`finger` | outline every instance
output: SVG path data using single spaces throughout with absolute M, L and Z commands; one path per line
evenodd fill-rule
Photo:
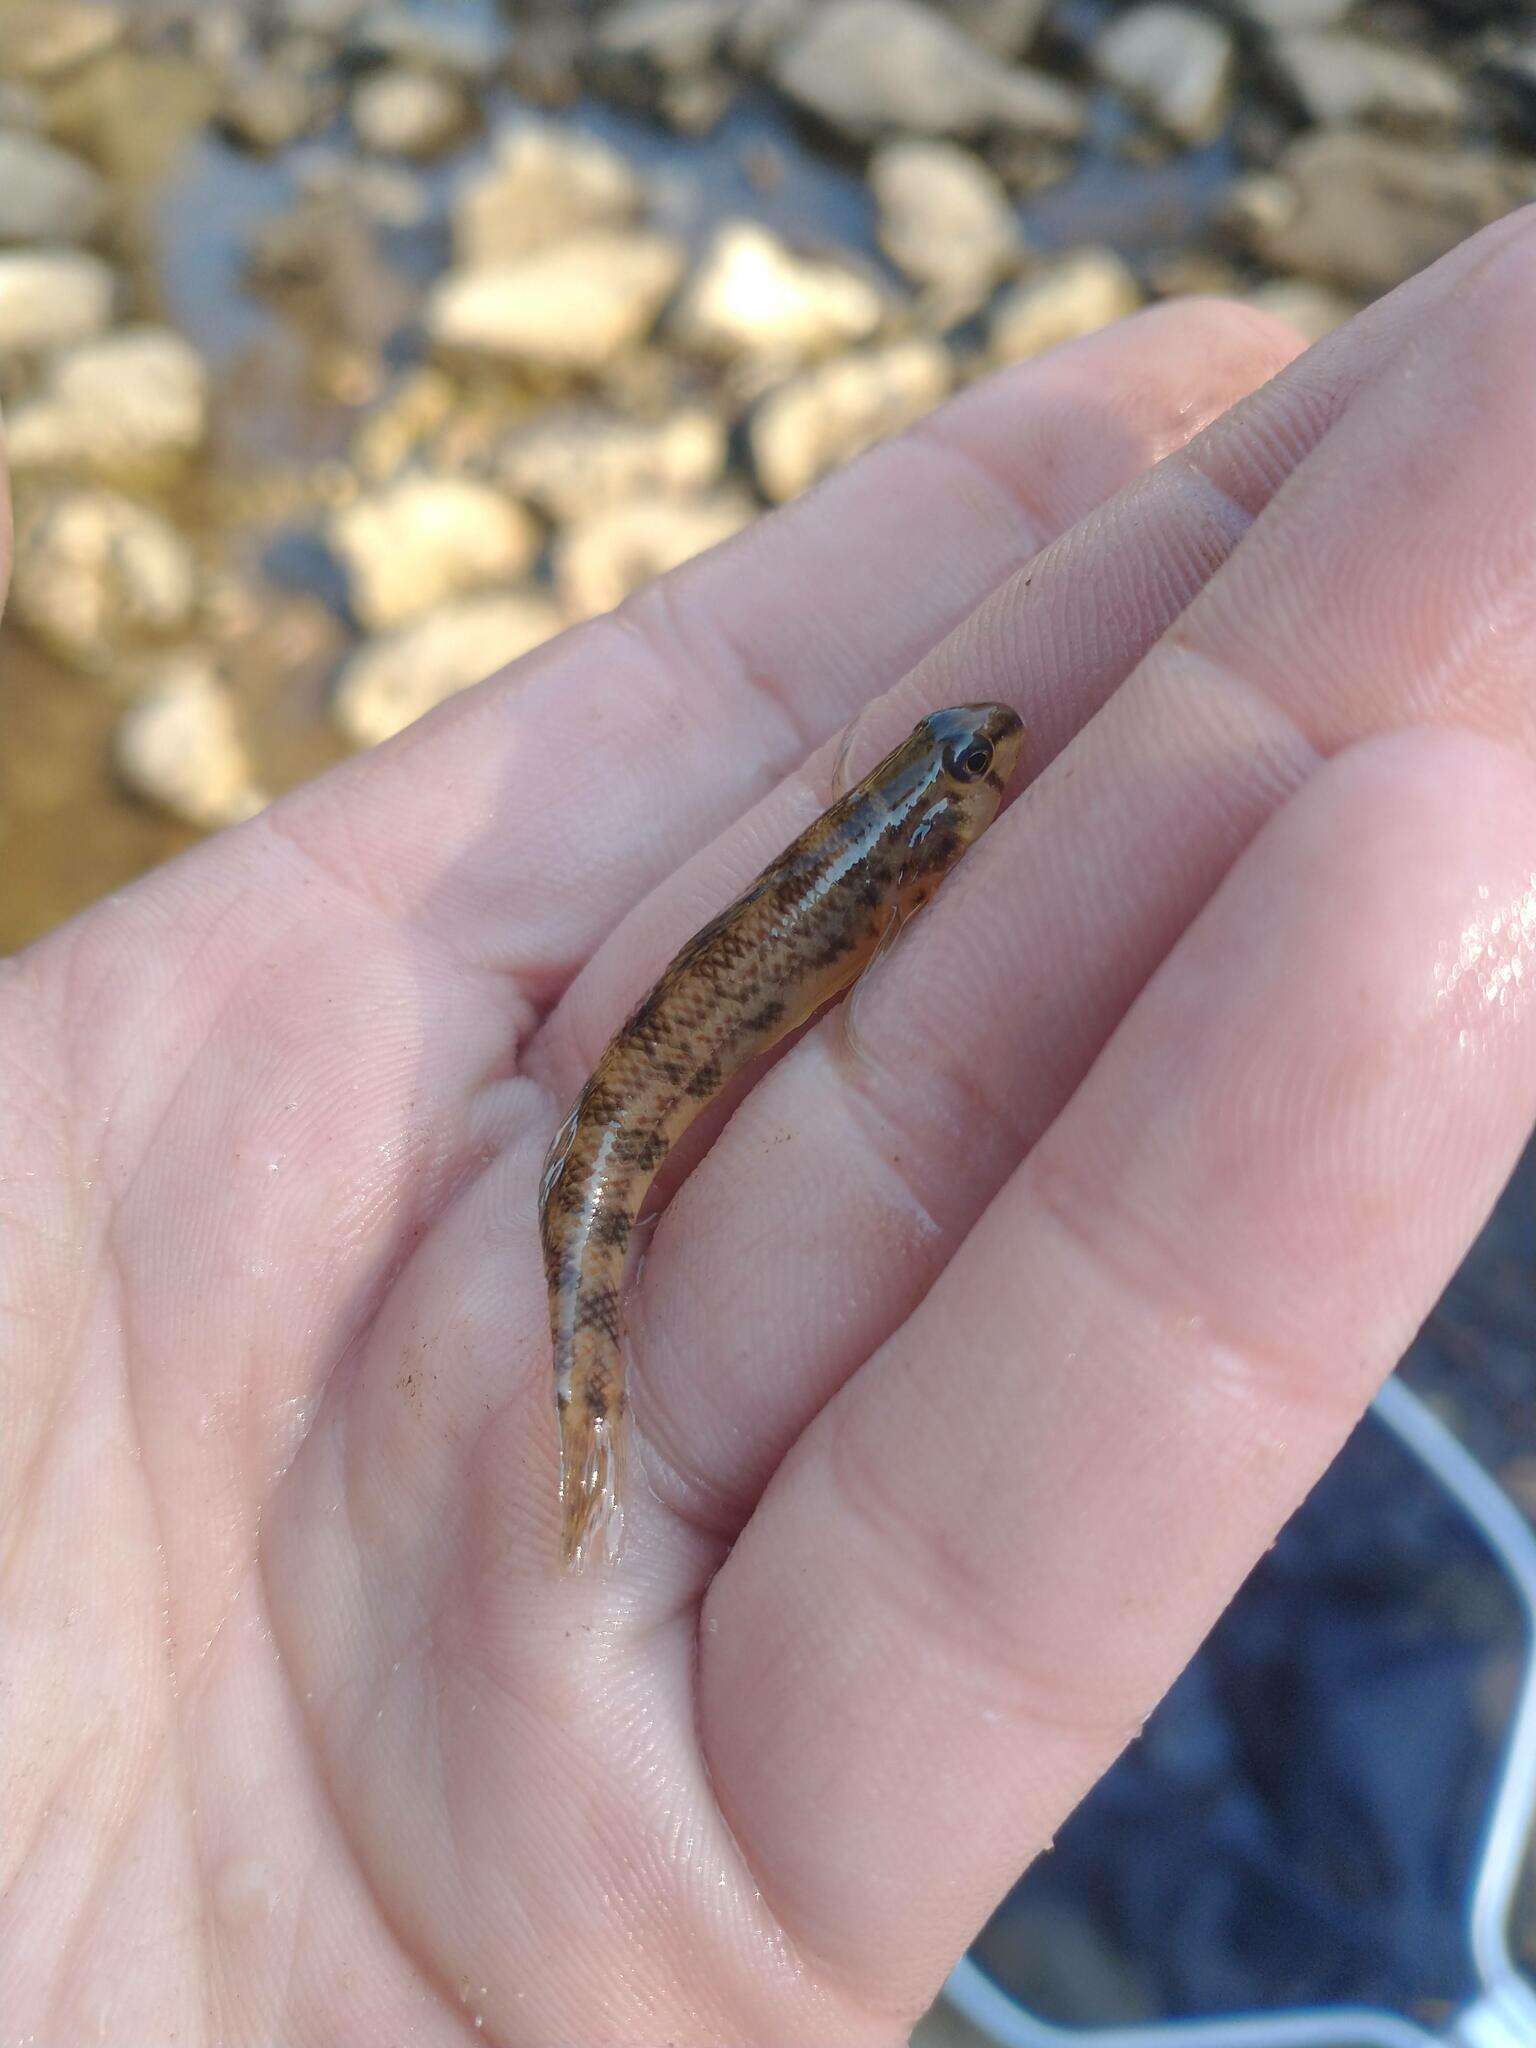
M 1073 701 L 1094 703 L 1185 594 L 1190 608 L 1021 805 L 1004 817 L 855 999 L 856 1050 L 836 1017 L 748 1097 L 659 1230 L 632 1306 L 638 1403 L 658 1491 L 691 1517 L 729 1536 L 807 1420 L 917 1302 L 976 1215 L 1073 1091 L 1135 994 L 1261 824 L 1329 749 L 1422 715 L 1452 716 L 1471 690 L 1500 730 L 1522 730 L 1536 643 L 1505 633 L 1498 686 L 1481 670 L 1480 597 L 1504 545 L 1489 528 L 1529 526 L 1536 422 L 1498 396 L 1511 382 L 1491 358 L 1521 349 L 1530 309 L 1505 267 L 1492 266 L 1477 289 L 1450 292 L 1412 330 L 1421 378 L 1462 389 L 1487 356 L 1489 403 L 1478 428 L 1463 405 L 1425 448 L 1422 389 L 1394 372 L 1401 327 L 1395 316 L 1319 363 L 1305 362 L 1189 449 L 1189 464 L 1220 463 L 1224 500 L 1278 496 L 1199 594 L 1198 507 L 1182 474 L 1152 478 L 1034 566 L 1030 606 L 1003 594 L 984 609 L 1016 612 L 1012 657 L 993 644 L 996 676 L 1009 660 L 1054 741 L 1064 738 Z M 901 715 L 984 694 L 970 666 L 1005 627 L 969 627 L 930 659 Z M 1315 534 L 1370 534 L 1372 549 L 1330 580 L 1304 551 Z M 1408 489 L 1403 464 L 1436 459 L 1449 476 L 1459 462 L 1469 502 Z M 606 949 L 554 1019 L 553 1032 L 620 967 Z M 1118 640 L 1091 639 L 1100 613 L 1124 619 Z M 1289 449 L 1299 464 L 1282 490 L 1274 450 Z M 1534 260 L 1522 242 L 1507 265 L 1523 276 Z M 1257 689 L 1244 647 L 1264 650 Z M 1320 413 L 1318 392 L 1338 394 L 1338 414 Z M 1311 707 L 1322 697 L 1332 722 L 1320 729 Z M 1229 636 L 1206 646 L 1208 617 Z M 1312 637 L 1287 644 L 1297 619 Z
M 425 915 L 457 951 L 518 972 L 537 996 L 557 988 L 633 901 L 721 829 L 921 655 L 1018 564 L 1275 369 L 1297 346 L 1288 328 L 1246 311 L 1190 301 L 1160 309 L 976 388 L 795 504 L 653 587 L 612 616 L 564 636 L 388 746 L 286 802 L 275 821 L 323 863 L 402 911 Z
M 1471 736 L 1421 730 L 1365 743 L 1324 768 L 1266 829 L 1137 1003 L 1069 1107 L 991 1207 L 908 1325 L 844 1390 L 796 1448 L 711 1588 L 701 1634 L 701 1724 L 711 1775 L 730 1824 L 789 1929 L 847 1981 L 915 2012 L 1002 1889 L 1134 1731 L 1359 1415 L 1488 1211 L 1536 1110 L 1536 780 L 1528 759 Z

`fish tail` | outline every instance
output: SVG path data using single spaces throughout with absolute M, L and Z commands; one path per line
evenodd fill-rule
M 580 1572 L 600 1550 L 609 1563 L 617 1562 L 622 1538 L 625 1444 L 625 1412 L 622 1404 L 609 1411 L 578 1398 L 565 1403 L 560 1410 L 560 1478 L 562 1558 L 566 1568 Z

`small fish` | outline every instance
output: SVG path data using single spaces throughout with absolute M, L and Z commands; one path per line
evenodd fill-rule
M 834 802 L 735 902 L 686 944 L 610 1043 L 555 1139 L 546 1160 L 538 1207 L 549 1294 L 560 1449 L 563 1557 L 579 1570 L 600 1540 L 609 1559 L 616 1558 L 622 1519 L 625 1388 L 624 1282 L 637 1220 L 654 1177 L 691 1123 L 733 1077 L 849 987 L 902 923 L 928 900 L 953 864 L 994 819 L 1021 754 L 1024 728 L 1015 713 L 998 703 L 935 711 L 861 782 Z

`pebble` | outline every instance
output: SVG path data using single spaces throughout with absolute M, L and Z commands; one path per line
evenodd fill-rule
M 540 531 L 531 516 L 489 485 L 464 478 L 412 474 L 335 512 L 327 527 L 327 541 L 346 571 L 350 607 L 359 624 L 369 631 L 388 630 L 455 597 L 513 580 L 530 566 L 540 547 Z
M 682 278 L 686 257 L 677 241 L 636 229 L 628 233 L 590 232 L 508 263 L 450 272 L 431 292 L 425 309 L 428 334 L 441 349 L 557 372 L 593 372 L 643 339 Z
M 946 350 L 937 342 L 914 338 L 843 356 L 810 368 L 768 394 L 754 410 L 747 430 L 755 472 L 765 496 L 776 502 L 787 500 L 839 464 L 924 415 L 945 396 L 952 382 L 952 366 Z
M 75 345 L 52 359 L 38 392 L 15 406 L 8 423 L 8 455 L 14 471 L 49 468 L 116 482 L 158 482 L 184 465 L 204 443 L 208 425 L 209 391 L 207 370 L 199 354 L 183 337 L 169 329 L 141 325 Z
M 79 158 L 34 134 L 0 129 L 0 242 L 71 242 L 89 238 L 101 224 L 106 207 L 106 188 L 100 176 Z
M 38 83 L 50 83 L 110 52 L 122 39 L 127 25 L 124 7 L 101 0 L 32 0 L 32 4 L 6 7 L 0 46 L 0 71 Z
M 642 195 L 638 179 L 621 157 L 599 142 L 560 131 L 542 122 L 528 121 L 500 134 L 489 169 L 476 173 L 461 186 L 453 205 L 452 224 L 455 261 L 468 268 L 503 263 L 590 229 L 624 227 L 637 213 Z
M 1000 365 L 1032 358 L 1055 346 L 1098 331 L 1136 310 L 1142 299 L 1137 282 L 1121 258 L 1109 248 L 1085 246 L 1052 261 L 1045 269 L 1012 288 L 997 304 L 989 321 L 988 346 L 991 361 Z
M 388 738 L 452 695 L 480 681 L 557 633 L 564 623 L 556 606 L 539 592 L 527 591 L 461 599 L 387 635 L 362 645 L 347 661 L 337 682 L 333 710 L 341 730 L 357 745 L 371 745 Z
M 673 126 L 689 133 L 704 133 L 718 122 L 733 96 L 733 82 L 716 60 L 737 14 L 737 0 L 627 0 L 600 17 L 586 51 L 586 71 L 597 91 L 656 112 Z
M 611 610 L 644 584 L 736 533 L 751 522 L 758 509 L 751 497 L 740 489 L 726 489 L 692 499 L 653 494 L 607 506 L 572 525 L 557 538 L 552 554 L 552 571 L 557 592 L 568 619 L 578 620 Z
M 1232 196 L 1232 218 L 1251 248 L 1268 266 L 1369 296 L 1384 292 L 1447 252 L 1461 240 L 1536 195 L 1536 175 L 1529 167 L 1474 151 L 1432 151 L 1350 130 L 1322 130 L 1299 137 L 1282 156 L 1277 175 L 1243 180 Z
M 295 66 L 247 58 L 233 65 L 225 81 L 215 117 L 225 136 L 249 151 L 262 155 L 274 154 L 319 128 L 330 116 L 335 98 L 316 76 Z
M 1117 17 L 1096 41 L 1093 54 L 1098 72 L 1132 102 L 1145 108 L 1162 127 L 1188 144 L 1209 140 L 1222 126 L 1228 109 L 1235 57 L 1233 41 L 1227 29 L 1211 17 L 1169 0 L 1152 0 Z
M 508 56 L 510 44 L 508 29 L 493 20 L 489 9 L 480 10 L 479 15 L 464 7 L 375 4 L 366 8 L 353 25 L 348 38 L 349 54 L 367 59 L 398 62 L 444 73 L 479 87 L 491 84 Z
M 22 251 L 0 251 L 0 351 L 9 354 L 62 347 L 103 331 L 111 321 L 117 296 L 116 274 L 103 260 L 86 252 L 63 249 L 33 249 Z
M 138 699 L 122 713 L 113 734 L 111 750 L 114 769 L 127 791 L 181 821 L 204 830 L 219 829 L 253 816 L 269 800 L 255 780 L 233 695 L 204 657 L 188 654 L 168 662 Z
M 103 668 L 123 644 L 173 634 L 186 627 L 195 602 L 196 578 L 190 548 L 172 526 L 157 513 L 113 491 L 86 485 L 18 491 L 12 596 L 18 621 L 64 660 L 86 668 Z
M 744 219 L 724 223 L 673 311 L 668 327 L 673 339 L 684 348 L 715 359 L 764 358 L 791 363 L 826 354 L 874 335 L 888 309 L 884 293 L 872 282 L 844 263 L 796 254 L 767 229 Z
M 1310 121 L 1316 124 L 1373 126 L 1409 137 L 1452 139 L 1470 118 L 1470 96 L 1455 75 L 1428 56 L 1344 31 L 1298 31 L 1276 37 L 1271 46 L 1272 62 Z
M 976 310 L 1002 279 L 1018 268 L 1025 248 L 1014 206 L 1000 180 L 979 157 L 955 143 L 907 139 L 883 146 L 871 159 L 868 176 L 878 211 L 878 237 L 885 254 L 928 296 L 936 316 L 948 323 Z
M 948 11 L 968 36 L 999 57 L 1017 59 L 1026 55 L 1037 36 L 1050 10 L 1051 0 L 949 0 Z
M 576 405 L 553 410 L 507 434 L 497 457 L 497 474 L 508 491 L 561 522 L 573 521 L 635 496 L 661 494 L 675 496 L 709 487 L 723 475 L 727 458 L 726 429 L 719 415 L 703 406 L 687 407 L 656 421 L 636 420 L 597 405 Z
M 962 138 L 998 131 L 1018 131 L 1046 139 L 1069 140 L 1080 132 L 1084 115 L 1078 94 L 1050 77 L 1000 61 L 919 0 L 824 0 L 769 58 L 773 79 L 789 98 L 855 143 L 901 133 Z
M 396 155 L 420 160 L 438 156 L 460 139 L 472 125 L 475 110 L 462 85 L 450 77 L 401 65 L 388 65 L 368 75 L 355 86 L 349 105 L 353 130 L 364 147 L 382 155 Z

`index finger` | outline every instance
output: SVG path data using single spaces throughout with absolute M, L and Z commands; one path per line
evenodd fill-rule
M 534 1001 L 551 1001 L 599 941 L 644 893 L 720 832 L 929 649 L 1027 558 L 1273 373 L 1299 346 L 1284 324 L 1237 307 L 1188 300 L 1159 308 L 976 387 L 748 532 L 655 584 L 614 614 L 564 635 L 390 743 L 276 807 L 271 821 L 329 869 L 406 916 L 425 912 L 458 956 L 516 974 Z

